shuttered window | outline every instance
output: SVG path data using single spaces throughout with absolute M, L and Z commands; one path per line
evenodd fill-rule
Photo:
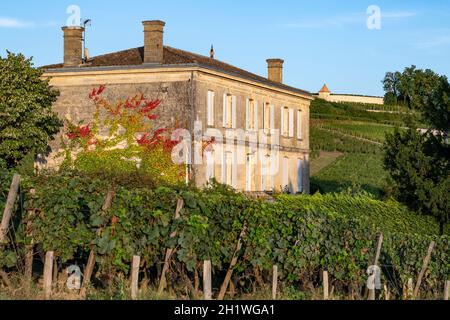
M 302 113 L 299 109 L 297 112 L 297 137 L 298 139 L 302 139 Z
M 293 138 L 294 136 L 294 109 L 289 109 L 289 133 L 289 137 Z
M 207 125 L 210 126 L 214 126 L 214 101 L 215 93 L 212 91 L 208 91 L 207 94 Z
M 297 192 L 299 193 L 303 192 L 303 161 L 302 159 L 298 159 L 297 164 Z
M 228 95 L 229 94 L 224 94 L 223 99 L 223 127 L 226 128 L 236 128 L 236 109 L 237 101 L 236 96 Z
M 246 129 L 249 130 L 255 130 L 255 101 L 252 99 L 247 99 L 246 102 Z
M 270 109 L 270 105 L 269 103 L 265 103 L 264 106 L 264 132 L 266 133 L 270 133 L 270 126 L 271 122 L 270 117 L 271 113 Z

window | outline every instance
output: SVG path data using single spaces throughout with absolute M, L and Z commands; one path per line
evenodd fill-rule
M 253 154 L 249 154 L 247 155 L 246 172 L 246 191 L 255 191 L 253 190 L 254 172 L 254 156 Z
M 265 103 L 264 106 L 264 131 L 265 133 L 269 133 L 270 131 L 271 120 L 270 118 L 271 110 L 270 105 L 269 103 Z
M 214 126 L 214 103 L 215 93 L 212 91 L 208 91 L 207 96 L 207 125 L 210 126 Z
M 206 151 L 205 155 L 206 159 L 206 180 L 208 183 L 211 179 L 215 178 L 215 155 L 214 151 Z
M 281 110 L 281 135 L 286 136 L 288 136 L 289 132 L 289 110 L 287 107 L 283 107 Z
M 298 139 L 302 139 L 302 111 L 298 110 L 297 113 L 297 137 Z
M 272 167 L 273 163 L 272 159 L 270 155 L 267 155 L 266 158 L 266 170 L 267 174 L 266 183 L 267 183 L 266 190 L 268 191 L 272 191 L 274 188 L 274 180 Z
M 293 138 L 294 136 L 294 109 L 289 109 L 289 131 L 288 133 L 290 138 Z
M 271 170 L 271 155 L 267 155 L 261 158 L 261 189 L 264 191 L 269 191 L 273 190 L 273 178 Z
M 264 191 L 266 190 L 266 170 L 267 172 L 266 163 L 266 157 L 264 156 L 262 157 L 261 158 L 260 168 L 261 170 L 260 174 L 261 178 L 261 190 Z
M 298 159 L 297 164 L 297 192 L 299 193 L 303 192 L 303 161 L 302 159 Z
M 223 173 L 223 183 L 228 185 L 231 186 L 233 185 L 233 153 L 231 152 L 226 152 L 224 156 Z
M 247 123 L 246 128 L 248 130 L 255 130 L 256 126 L 255 115 L 255 101 L 252 99 L 247 99 L 246 122 Z
M 283 157 L 283 163 L 282 174 L 283 172 L 282 181 L 282 186 L 284 190 L 290 190 L 289 181 L 289 160 L 286 156 L 284 159 Z
M 223 127 L 226 128 L 236 128 L 236 97 L 228 94 L 224 94 L 223 103 Z

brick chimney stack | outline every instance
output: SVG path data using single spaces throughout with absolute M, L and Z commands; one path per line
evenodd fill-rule
M 282 83 L 282 79 L 283 67 L 284 60 L 280 59 L 269 59 L 267 60 L 268 66 L 268 79 L 274 82 L 281 83 Z
M 144 31 L 144 63 L 148 63 L 163 64 L 163 37 L 165 22 L 157 20 L 153 20 L 149 21 L 143 21 Z
M 82 63 L 82 54 L 83 56 L 82 47 L 82 40 L 83 36 L 84 28 L 79 26 L 68 26 L 62 28 L 64 35 L 64 67 L 79 67 Z

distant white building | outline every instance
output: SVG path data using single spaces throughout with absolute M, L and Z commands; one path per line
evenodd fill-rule
M 349 102 L 358 103 L 373 104 L 377 104 L 381 105 L 384 104 L 384 97 L 374 96 L 359 95 L 349 94 L 337 94 L 331 93 L 326 84 L 322 88 L 318 93 L 313 95 L 321 99 L 332 102 Z

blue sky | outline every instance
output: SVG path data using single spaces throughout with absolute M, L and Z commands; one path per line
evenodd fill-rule
M 383 95 L 381 81 L 386 71 L 399 70 L 412 64 L 450 76 L 450 1 L 430 0 L 426 1 L 410 0 L 348 0 L 334 1 L 330 0 L 254 1 L 173 0 L 159 1 L 130 0 L 126 1 L 74 0 L 70 1 L 22 0 L 22 1 L 0 1 L 0 55 L 4 57 L 6 49 L 34 57 L 36 66 L 61 62 L 63 54 L 63 42 L 61 26 L 65 25 L 68 17 L 66 10 L 69 5 L 79 5 L 82 17 L 92 19 L 92 26 L 88 27 L 87 42 L 91 56 L 144 45 L 141 20 L 159 19 L 166 21 L 165 44 L 178 48 L 207 55 L 211 44 L 215 46 L 216 58 L 261 75 L 267 75 L 265 59 L 274 57 L 285 59 L 284 83 L 316 93 L 326 81 L 331 91 L 338 93 L 355 93 L 371 95 Z M 382 9 L 381 30 L 368 30 L 366 22 L 369 16 L 367 9 L 372 4 Z

